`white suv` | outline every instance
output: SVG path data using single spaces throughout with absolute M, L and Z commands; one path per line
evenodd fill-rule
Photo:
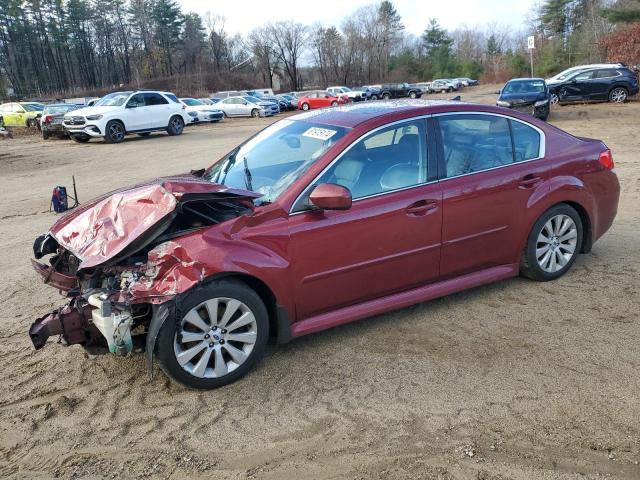
M 169 135 L 180 135 L 186 125 L 194 121 L 187 113 L 185 105 L 180 102 L 174 94 L 168 92 L 152 91 L 128 91 L 108 94 L 96 102 L 94 106 L 72 111 L 64 116 L 63 126 L 74 141 L 84 143 L 93 138 L 103 137 L 106 143 L 118 143 L 122 141 L 125 135 L 134 133 L 143 136 L 147 136 L 153 131 L 165 130 Z
M 345 96 L 349 99 L 354 102 L 363 100 L 362 92 L 358 91 L 354 91 L 347 87 L 343 86 L 333 86 L 328 88 L 325 90 L 336 96 Z

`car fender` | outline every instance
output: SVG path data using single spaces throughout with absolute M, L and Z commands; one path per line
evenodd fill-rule
M 551 207 L 560 203 L 568 203 L 576 206 L 586 214 L 589 225 L 585 225 L 585 231 L 590 234 L 590 229 L 594 222 L 595 204 L 595 200 L 587 185 L 580 179 L 573 176 L 561 175 L 552 178 L 542 183 L 530 197 L 527 203 L 527 214 L 528 228 L 524 229 L 524 235 L 521 241 L 522 249 L 523 249 L 533 226 L 540 216 Z

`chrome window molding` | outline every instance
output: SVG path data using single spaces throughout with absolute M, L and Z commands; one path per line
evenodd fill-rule
M 363 134 L 357 138 L 324 168 L 302 191 L 295 199 L 288 212 L 290 217 L 291 216 L 310 212 L 314 210 L 307 210 L 293 211 L 293 209 L 312 186 L 316 185 L 317 181 L 358 142 L 380 130 L 396 125 L 417 120 L 425 120 L 429 118 L 436 118 L 441 116 L 462 115 L 486 115 L 502 117 L 512 121 L 516 121 L 537 131 L 540 136 L 540 143 L 538 157 L 520 161 L 515 161 L 512 163 L 459 175 L 413 185 L 353 199 L 353 203 L 371 198 L 377 197 L 407 190 L 453 179 L 485 172 L 499 169 L 519 164 L 531 162 L 545 158 L 546 152 L 546 134 L 539 128 L 523 120 L 508 115 L 492 112 L 472 111 L 470 112 L 445 112 L 433 114 L 427 114 L 391 122 L 380 126 Z

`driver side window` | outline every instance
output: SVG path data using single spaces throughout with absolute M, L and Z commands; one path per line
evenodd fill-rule
M 424 120 L 420 119 L 398 124 L 379 130 L 356 142 L 328 169 L 316 183 L 333 183 L 349 188 L 353 200 L 426 183 L 427 173 L 426 130 Z

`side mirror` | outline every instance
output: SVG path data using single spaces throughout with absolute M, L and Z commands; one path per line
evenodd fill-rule
M 495 93 L 499 95 L 500 93 L 501 95 L 501 90 L 497 90 Z
M 310 203 L 317 208 L 324 210 L 347 210 L 351 208 L 352 202 L 352 197 L 350 192 L 347 188 L 340 185 L 329 183 L 324 183 L 315 187 L 309 197 Z

